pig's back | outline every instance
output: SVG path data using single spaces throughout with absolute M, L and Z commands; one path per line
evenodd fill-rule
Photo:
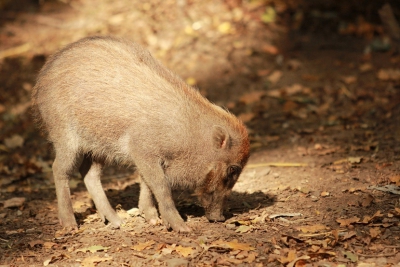
M 145 50 L 136 44 L 113 38 L 93 37 L 73 43 L 51 57 L 42 69 L 33 93 L 33 102 L 38 108 L 43 121 L 53 142 L 65 138 L 66 133 L 73 139 L 77 139 L 86 146 L 86 150 L 113 150 L 117 153 L 121 153 L 117 140 L 127 143 L 126 131 L 134 134 L 133 138 L 139 140 L 138 144 L 146 145 L 144 141 L 150 134 L 157 138 L 161 136 L 165 139 L 165 143 L 180 140 L 183 147 L 187 141 L 187 135 L 194 135 L 197 131 L 192 127 L 205 127 L 201 124 L 213 124 L 212 119 L 220 119 L 221 115 L 231 118 L 230 114 L 211 104 L 195 90 L 186 85 L 183 81 L 161 65 Z M 210 121 L 200 120 L 206 115 Z

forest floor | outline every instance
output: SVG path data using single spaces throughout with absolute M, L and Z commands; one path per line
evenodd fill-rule
M 0 266 L 292 266 L 400 266 L 400 55 L 388 47 L 379 23 L 362 16 L 362 11 L 356 10 L 353 19 L 344 18 L 347 13 L 339 8 L 327 11 L 322 8 L 300 5 L 301 1 L 218 1 L 106 0 L 40 1 L 40 7 L 26 0 L 24 4 L 1 11 L 0 28 Z M 226 107 L 246 123 L 251 137 L 251 157 L 228 201 L 226 209 L 227 221 L 222 223 L 208 223 L 202 208 L 190 192 L 175 191 L 175 204 L 193 231 L 187 235 L 168 230 L 162 225 L 150 226 L 137 211 L 139 186 L 139 178 L 134 169 L 110 166 L 105 171 L 102 181 L 109 200 L 126 222 L 120 229 L 113 229 L 101 221 L 80 177 L 71 180 L 73 206 L 79 225 L 79 231 L 65 234 L 58 222 L 56 199 L 51 168 L 54 157 L 51 146 L 36 128 L 29 113 L 30 93 L 38 73 L 48 55 L 67 44 L 89 35 L 117 35 L 136 41 L 150 50 L 152 54 L 216 104 Z M 353 8 L 350 1 L 339 5 Z

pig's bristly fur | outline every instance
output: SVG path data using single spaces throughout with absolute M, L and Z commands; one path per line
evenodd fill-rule
M 195 188 L 202 194 L 211 190 L 210 185 L 216 190 L 226 175 L 226 169 L 233 164 L 243 167 L 247 161 L 249 153 L 249 142 L 246 128 L 234 115 L 211 103 L 198 92 L 160 64 L 145 50 L 135 43 L 112 37 L 89 37 L 69 45 L 49 58 L 39 75 L 32 96 L 36 119 L 41 122 L 55 148 L 56 155 L 54 175 L 57 180 L 69 179 L 69 173 L 84 157 L 89 165 L 86 175 L 100 176 L 100 171 L 91 171 L 90 167 L 95 163 L 114 162 L 121 164 L 135 164 L 143 176 L 146 169 L 160 167 L 164 177 L 170 187 L 180 186 Z M 152 183 L 152 177 L 143 177 L 147 187 L 142 191 L 152 190 L 144 202 L 149 202 L 152 195 L 159 201 L 155 187 Z M 62 189 L 57 189 L 57 198 L 67 198 L 69 193 Z M 88 181 L 87 185 L 100 190 L 97 182 Z M 182 224 L 172 222 L 169 218 L 172 228 L 183 228 Z M 221 140 L 220 145 L 215 145 L 215 139 Z M 104 201 L 104 197 L 100 197 L 99 203 Z M 60 217 L 71 215 L 62 215 L 60 210 Z M 65 203 L 64 208 L 69 208 Z

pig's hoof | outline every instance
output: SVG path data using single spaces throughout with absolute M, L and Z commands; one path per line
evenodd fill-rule
M 191 232 L 191 228 L 187 227 L 189 226 L 184 225 L 184 226 L 179 228 L 178 231 L 180 233 L 187 233 Z
M 123 223 L 124 223 L 122 219 L 118 217 L 119 218 L 114 218 L 113 220 L 109 220 L 109 224 L 111 228 L 115 229 L 119 229 Z
M 156 218 L 150 218 L 152 219 L 148 220 L 148 223 L 151 225 L 156 225 L 160 223 L 160 219 L 158 218 L 154 219 Z
M 150 208 L 143 211 L 144 215 L 145 218 L 148 223 L 152 225 L 157 225 L 159 223 L 160 219 L 159 219 L 157 210 L 155 208 L 153 209 Z
M 78 226 L 75 220 L 76 219 L 70 220 L 63 220 L 59 219 L 60 225 L 65 229 L 69 229 L 70 231 L 77 230 L 78 228 Z
M 178 232 L 181 233 L 187 233 L 191 232 L 190 226 L 189 228 L 185 223 L 181 223 L 183 224 L 173 225 L 171 225 L 171 226 L 173 230 Z

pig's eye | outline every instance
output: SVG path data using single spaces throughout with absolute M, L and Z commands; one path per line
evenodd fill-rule
M 232 165 L 228 167 L 227 172 L 228 177 L 232 179 L 236 180 L 240 174 L 242 170 L 243 169 L 239 166 L 235 165 Z

